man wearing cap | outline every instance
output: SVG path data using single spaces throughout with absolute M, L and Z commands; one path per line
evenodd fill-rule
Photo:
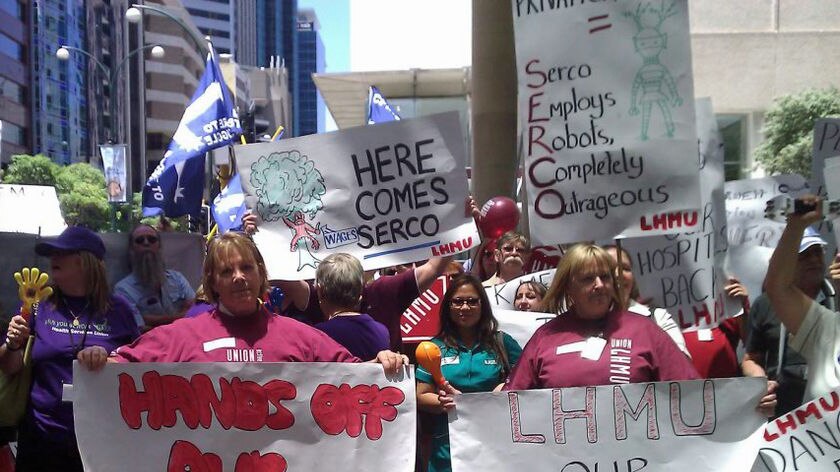
M 741 364 L 742 371 L 746 376 L 767 377 L 777 380 L 779 384 L 777 391 L 778 403 L 776 409 L 776 417 L 786 413 L 801 405 L 807 380 L 807 362 L 798 352 L 790 347 L 787 329 L 781 324 L 774 311 L 767 293 L 763 293 L 753 302 L 749 315 L 749 328 L 746 340 L 746 352 Z M 799 244 L 794 281 L 799 290 L 813 300 L 830 310 L 835 310 L 834 291 L 831 283 L 825 279 L 824 247 L 826 243 L 813 228 L 807 227 Z
M 840 318 L 835 310 L 832 290 L 823 290 L 824 264 L 822 254 L 825 242 L 808 226 L 822 219 L 821 201 L 818 197 L 806 196 L 801 199 L 807 205 L 812 204 L 817 208 L 804 214 L 791 214 L 777 246 L 771 258 L 765 282 L 767 294 L 774 312 L 782 323 L 789 336 L 777 342 L 787 348 L 782 360 L 790 363 L 792 350 L 798 352 L 807 364 L 807 379 L 804 386 L 804 403 L 840 387 L 840 373 L 836 354 L 840 348 Z M 830 269 L 832 281 L 836 281 L 840 266 L 836 259 Z M 781 374 L 783 382 L 788 374 L 786 366 L 782 365 Z M 748 365 L 744 372 L 750 375 L 757 375 L 747 371 L 753 367 Z M 775 364 L 780 364 L 776 358 Z
M 116 284 L 115 292 L 123 296 L 136 307 L 142 317 L 137 323 L 148 328 L 170 323 L 179 318 L 195 303 L 195 292 L 181 272 L 166 268 L 161 252 L 161 241 L 158 232 L 149 225 L 138 225 L 130 234 L 129 253 L 132 272 Z

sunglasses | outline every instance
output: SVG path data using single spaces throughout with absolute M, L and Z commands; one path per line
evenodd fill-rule
M 134 243 L 138 245 L 153 244 L 157 243 L 160 239 L 154 235 L 143 235 L 134 238 Z

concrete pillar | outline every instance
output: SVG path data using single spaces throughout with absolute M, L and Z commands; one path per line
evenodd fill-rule
M 512 10 L 510 0 L 472 0 L 472 82 L 471 99 L 472 175 L 473 194 L 478 205 L 495 196 L 505 196 L 514 197 L 516 169 L 518 165 L 516 139 L 517 135 L 516 104 L 517 89 Z

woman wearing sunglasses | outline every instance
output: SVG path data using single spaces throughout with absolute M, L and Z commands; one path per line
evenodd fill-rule
M 447 389 L 465 393 L 491 391 L 501 386 L 513 366 L 520 358 L 521 348 L 511 336 L 498 330 L 498 323 L 492 313 L 491 305 L 480 280 L 469 274 L 455 276 L 443 297 L 440 310 L 441 330 L 432 341 L 441 348 L 442 372 L 447 381 Z M 429 468 L 429 472 L 451 471 L 446 411 L 452 404 L 442 399 L 430 373 L 421 367 L 417 367 L 417 396 L 419 409 L 436 415 Z

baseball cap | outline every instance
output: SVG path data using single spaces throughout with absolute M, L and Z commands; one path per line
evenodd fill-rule
M 49 257 L 58 253 L 66 253 L 71 252 L 86 251 L 91 253 L 99 259 L 103 259 L 106 251 L 103 241 L 97 234 L 86 228 L 75 226 L 69 226 L 57 237 L 37 244 L 34 251 L 39 255 Z
M 809 226 L 806 228 L 800 243 L 798 252 L 801 253 L 805 252 L 806 250 L 815 245 L 826 246 L 827 242 L 821 238 L 819 234 L 816 230 Z

